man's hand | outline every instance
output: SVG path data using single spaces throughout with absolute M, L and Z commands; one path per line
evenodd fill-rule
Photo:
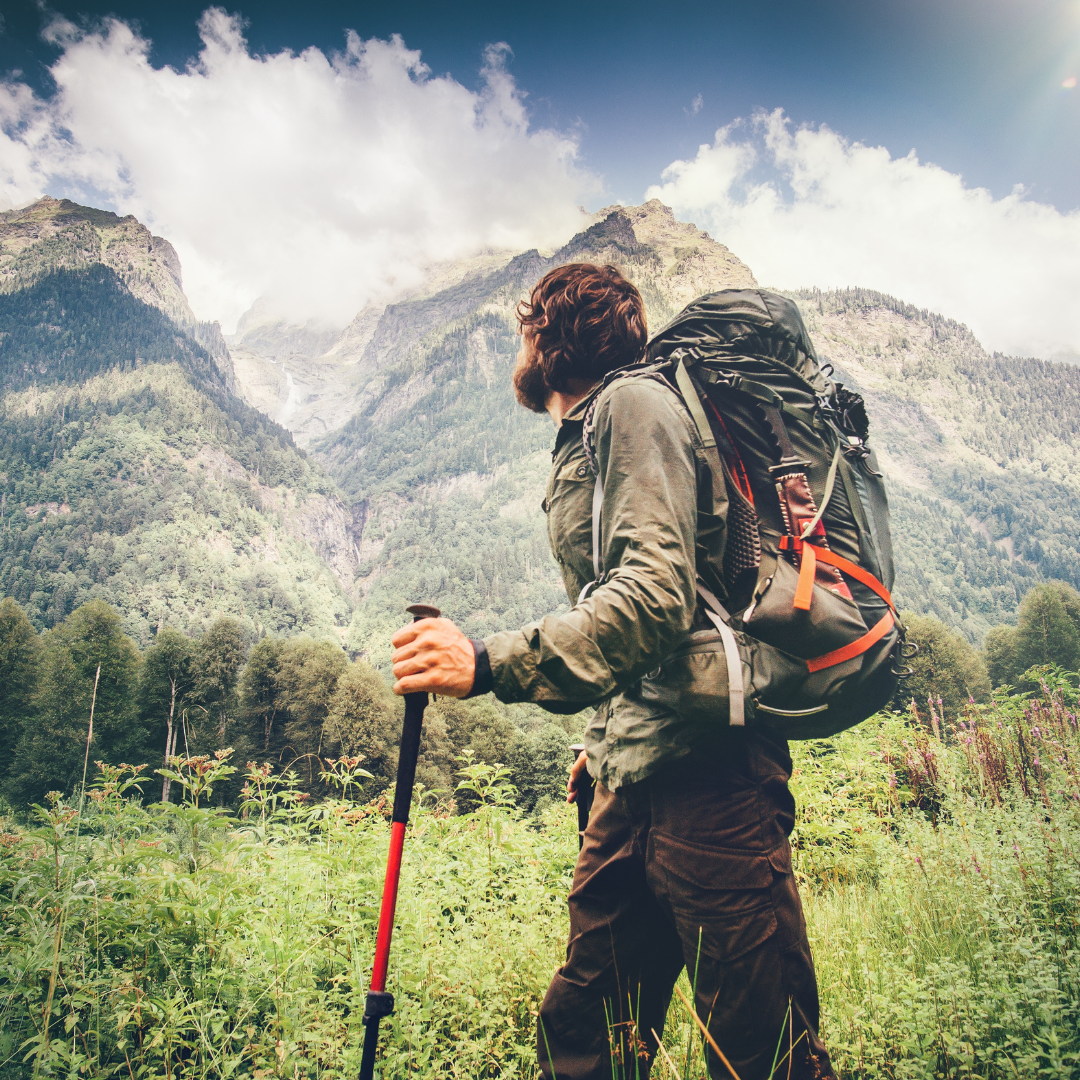
M 467 697 L 473 686 L 475 671 L 475 653 L 471 642 L 449 619 L 422 619 L 409 624 L 393 635 L 392 671 L 396 680 L 392 691 L 399 695 L 422 691 L 458 698 Z
M 587 753 L 582 750 L 571 768 L 567 785 L 567 803 L 572 803 L 576 801 L 579 785 L 589 783 L 590 779 L 586 769 L 587 759 Z

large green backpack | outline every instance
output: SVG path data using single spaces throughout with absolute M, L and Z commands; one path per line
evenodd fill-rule
M 856 724 L 889 703 L 899 677 L 905 636 L 890 595 L 894 575 L 888 505 L 882 476 L 867 441 L 869 424 L 862 398 L 831 378 L 831 365 L 821 366 L 795 303 L 765 290 L 724 290 L 698 298 L 650 339 L 643 362 L 610 374 L 605 382 L 632 377 L 659 378 L 680 396 L 694 422 L 712 473 L 714 511 L 727 519 L 722 556 L 702 557 L 699 544 L 698 585 L 701 612 L 712 624 L 727 659 L 727 720 L 731 725 L 765 724 L 792 739 L 825 737 Z M 594 560 L 598 580 L 601 576 L 598 550 L 602 492 L 591 439 L 595 398 L 585 417 L 583 440 L 597 478 L 593 512 Z

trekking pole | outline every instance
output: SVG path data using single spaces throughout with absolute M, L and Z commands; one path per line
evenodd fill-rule
M 594 780 L 586 773 L 587 783 L 579 783 L 576 792 L 575 803 L 577 808 L 578 824 L 579 851 L 583 845 L 584 836 L 588 823 L 594 792 Z M 574 744 L 570 748 L 574 755 L 575 762 L 585 748 L 584 744 Z
M 394 921 L 406 825 L 408 821 L 421 735 L 423 715 L 428 699 L 426 691 L 405 694 L 405 714 L 400 748 L 391 824 L 391 836 L 381 905 L 370 989 L 367 995 L 362 1021 L 365 1031 L 359 1080 L 373 1080 L 375 1057 L 380 1019 L 393 1014 L 394 996 L 385 990 L 389 953 Z M 425 605 L 411 605 L 406 610 L 413 615 L 413 621 L 441 617 L 439 608 Z

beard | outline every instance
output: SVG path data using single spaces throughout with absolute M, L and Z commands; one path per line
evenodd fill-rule
M 517 359 L 512 378 L 516 398 L 521 405 L 536 413 L 545 413 L 546 404 L 550 391 L 547 385 L 537 352 L 534 348 L 523 347 Z

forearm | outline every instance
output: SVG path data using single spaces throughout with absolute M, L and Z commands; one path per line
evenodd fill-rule
M 694 605 L 693 573 L 674 573 L 662 578 L 633 567 L 622 566 L 579 605 L 566 614 L 548 616 L 521 629 L 493 635 L 483 642 L 491 666 L 491 688 L 502 702 L 532 701 L 554 712 L 575 712 L 594 705 L 632 685 L 669 655 L 690 628 Z

